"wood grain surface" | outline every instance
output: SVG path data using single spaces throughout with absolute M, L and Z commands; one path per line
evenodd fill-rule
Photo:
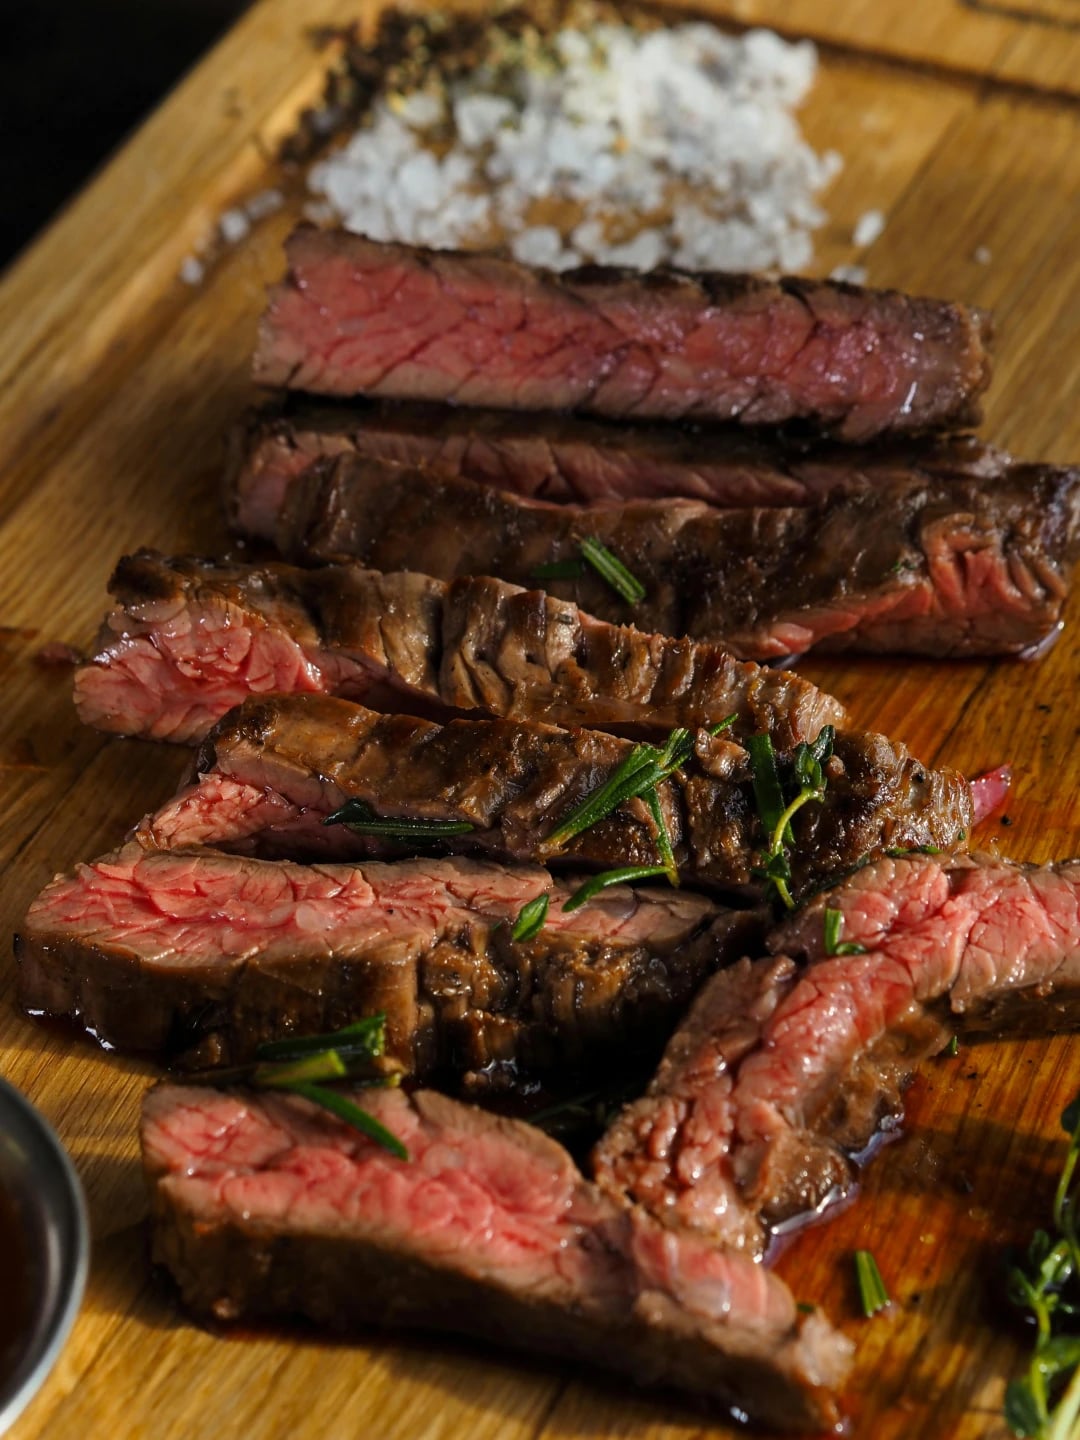
M 193 290 L 176 279 L 181 260 L 229 202 L 274 181 L 273 149 L 320 86 L 324 64 L 305 27 L 357 18 L 352 0 L 262 0 L 0 283 L 0 664 L 6 697 L 0 743 L 0 928 L 9 936 L 36 890 L 57 870 L 107 850 L 174 786 L 187 757 L 171 749 L 104 738 L 77 726 L 70 702 L 70 672 L 35 659 L 46 641 L 89 642 L 105 604 L 104 581 L 120 552 L 140 544 L 212 552 L 224 544 L 217 503 L 221 431 L 250 399 L 247 368 L 265 283 L 277 274 L 288 214 L 266 223 Z M 1072 0 L 1025 0 L 1013 6 L 894 0 L 717 0 L 718 16 L 800 29 L 833 42 L 802 120 L 812 143 L 841 150 L 847 165 L 826 199 L 831 218 L 818 240 L 818 270 L 859 258 L 876 284 L 905 286 L 996 308 L 1000 351 L 985 433 L 1033 459 L 1080 457 L 1080 111 L 1066 92 L 1078 88 Z M 94 1250 L 87 1300 L 58 1368 L 15 1428 L 16 1440 L 81 1436 L 306 1440 L 316 1437 L 681 1440 L 738 1433 L 669 1401 L 659 1402 L 572 1370 L 436 1340 L 361 1337 L 350 1345 L 276 1333 L 215 1336 L 188 1323 L 148 1264 L 135 1130 L 140 1098 L 154 1071 L 27 1021 L 13 1009 L 14 970 L 5 941 L 0 1012 L 0 1069 L 41 1107 L 70 1148 L 89 1193 Z M 825 1305 L 859 1347 L 849 1399 L 853 1437 L 1000 1437 L 1002 1388 L 1023 1354 L 999 1283 L 1001 1245 L 1027 1235 L 1047 1209 L 1062 1151 L 1057 1115 L 1080 1082 L 1080 1041 L 1059 1039 L 978 1046 L 928 1065 L 909 1094 L 909 1129 L 869 1167 L 859 1199 L 829 1224 L 802 1231 L 778 1262 L 800 1299 Z M 1062 858 L 1080 849 L 1080 599 L 1073 599 L 1063 640 L 1041 664 L 813 663 L 805 671 L 848 701 L 856 720 L 902 738 L 924 757 L 975 772 L 1010 759 L 1017 777 L 1006 820 L 988 823 L 978 840 L 1022 859 Z M 857 1316 L 850 1254 L 872 1248 L 896 1303 L 871 1322 Z M 850 237 L 859 214 L 880 207 L 889 224 L 867 255 L 855 256 Z

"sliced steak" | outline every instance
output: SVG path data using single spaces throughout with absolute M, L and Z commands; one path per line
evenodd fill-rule
M 487 255 L 434 252 L 301 225 L 287 241 L 288 276 L 271 291 L 254 362 L 258 382 L 336 396 L 367 395 L 523 410 L 571 410 L 619 418 L 734 420 L 755 425 L 806 419 L 848 440 L 968 424 L 979 415 L 975 400 L 989 382 L 989 319 L 966 306 L 828 282 L 663 270 L 644 275 L 594 266 L 558 275 Z
M 282 1035 L 325 1032 L 380 1010 L 388 1016 L 388 1054 L 412 1074 L 459 1073 L 497 1063 L 527 1071 L 610 1064 L 612 1055 L 653 1049 L 705 975 L 763 935 L 760 915 L 727 910 L 700 896 L 663 888 L 612 888 L 570 915 L 561 910 L 574 887 L 537 867 L 506 868 L 465 859 L 416 860 L 359 866 L 290 865 L 203 851 L 146 852 L 134 842 L 118 853 L 53 880 L 33 902 L 16 943 L 21 1004 L 29 1011 L 73 1018 L 100 1041 L 117 1048 L 176 1053 L 204 1064 L 247 1060 L 259 1044 Z M 535 940 L 514 943 L 509 928 L 524 904 L 545 892 L 551 897 L 547 921 Z
M 608 424 L 566 415 L 539 415 L 415 404 L 323 405 L 302 402 L 285 408 L 273 407 L 255 413 L 233 434 L 225 497 L 232 527 L 240 533 L 270 541 L 292 482 L 322 460 L 351 453 L 370 463 L 432 469 L 537 499 L 578 502 L 685 497 L 724 507 L 812 505 L 835 493 L 850 494 L 918 479 L 995 479 L 1015 466 L 1007 456 L 966 436 L 895 449 L 811 446 L 732 429 Z
M 583 1180 L 563 1148 L 528 1124 L 499 1118 L 432 1092 L 364 1091 L 356 1098 L 406 1144 L 410 1160 L 397 1160 L 333 1117 L 297 1098 L 161 1085 L 145 1097 L 141 1136 L 150 1197 L 154 1258 L 173 1274 L 185 1303 L 198 1314 L 220 1321 L 302 1316 L 340 1331 L 374 1324 L 440 1330 L 616 1370 L 643 1385 L 676 1388 L 789 1430 L 832 1427 L 838 1417 L 831 1390 L 843 1382 L 852 1346 L 819 1315 L 801 1316 L 783 1282 L 759 1265 L 659 1227 L 645 1215 L 619 1209 Z
M 479 713 L 663 735 L 676 726 L 700 727 L 736 715 L 735 734 L 768 731 L 781 749 L 815 737 L 825 723 L 843 723 L 841 704 L 792 674 L 738 662 L 720 649 L 594 621 L 570 602 L 484 578 L 466 578 L 449 585 L 410 571 L 384 575 L 354 566 L 305 571 L 279 565 L 251 566 L 165 557 L 143 550 L 121 560 L 109 586 L 119 603 L 104 623 L 97 654 L 75 675 L 75 703 L 82 720 L 108 732 L 185 742 L 200 739 L 223 714 L 251 693 L 334 693 L 350 696 L 373 708 L 435 715 Z
M 250 700 L 219 722 L 200 751 L 196 780 L 139 828 L 148 845 L 205 844 L 269 856 L 348 859 L 395 852 L 394 842 L 322 822 L 351 799 L 366 803 L 381 817 L 470 825 L 471 831 L 436 842 L 456 852 L 595 869 L 663 864 L 656 821 L 643 798 L 626 801 L 601 821 L 557 847 L 547 842 L 562 820 L 612 777 L 633 751 L 633 742 L 597 731 L 560 729 L 531 722 L 452 720 L 446 727 L 405 715 L 385 716 L 333 697 L 305 695 Z M 797 895 L 887 850 L 928 846 L 955 850 L 973 825 L 969 786 L 956 771 L 930 771 L 883 736 L 840 732 L 836 739 L 823 801 L 806 805 L 793 817 L 792 871 Z M 699 730 L 694 752 L 683 768 L 656 788 L 664 821 L 682 878 L 730 893 L 761 892 L 755 873 L 768 840 L 756 809 L 750 756 L 734 741 Z M 790 768 L 790 757 L 778 757 L 781 776 Z
M 296 480 L 279 517 L 275 541 L 288 558 L 308 563 L 350 559 L 388 571 L 409 563 L 440 577 L 494 573 L 515 584 L 532 584 L 547 564 L 579 560 L 582 538 L 596 539 L 624 563 L 645 589 L 645 598 L 632 606 L 590 567 L 582 565 L 580 578 L 545 581 L 552 593 L 568 597 L 603 620 L 633 622 L 654 631 L 720 643 L 744 659 L 766 660 L 813 649 L 957 656 L 1018 653 L 1039 644 L 1057 629 L 1080 536 L 1080 470 L 1020 466 L 994 480 L 944 482 L 914 479 L 854 495 L 834 495 L 811 507 L 721 510 L 690 500 L 610 502 L 578 507 L 523 499 L 475 482 L 401 469 L 390 485 L 383 467 L 342 456 Z
M 879 860 L 806 906 L 769 938 L 777 958 L 741 962 L 709 980 L 670 1045 L 648 1094 L 625 1109 L 594 1151 L 595 1177 L 606 1191 L 642 1204 L 659 1218 L 753 1250 L 762 1246 L 766 1228 L 846 1194 L 855 1179 L 851 1157 L 865 1148 L 884 1119 L 900 1113 L 903 1086 L 920 1060 L 943 1046 L 958 1029 L 980 1034 L 1007 1028 L 1044 1034 L 1080 1024 L 1080 860 L 1044 867 L 1021 866 L 983 856 L 949 859 L 912 856 Z M 839 911 L 841 944 L 867 947 L 859 954 L 827 955 L 825 947 L 825 909 Z M 789 956 L 810 962 L 800 969 Z

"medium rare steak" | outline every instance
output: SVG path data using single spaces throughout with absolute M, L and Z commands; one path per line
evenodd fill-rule
M 561 908 L 575 887 L 536 867 L 505 867 L 466 859 L 418 859 L 389 864 L 299 866 L 202 851 L 147 852 L 133 842 L 118 853 L 53 879 L 32 904 L 16 943 L 20 1002 L 30 1012 L 70 1017 L 110 1047 L 182 1054 L 192 1063 L 234 1063 L 250 1058 L 258 1044 L 280 1036 L 325 1032 L 377 1011 L 387 1015 L 387 1054 L 413 1074 L 472 1071 L 505 1066 L 509 1080 L 519 1071 L 610 1065 L 613 1054 L 649 1053 L 707 973 L 762 939 L 762 917 L 752 912 L 732 912 L 698 895 L 670 889 L 615 887 L 568 915 Z M 550 896 L 547 922 L 535 940 L 514 942 L 509 928 L 523 906 L 544 892 Z
M 582 1178 L 563 1149 L 532 1126 L 491 1115 L 433 1092 L 362 1091 L 357 1099 L 405 1143 L 411 1159 L 398 1161 L 338 1120 L 296 1098 L 162 1086 L 147 1093 L 140 1135 L 150 1195 L 154 1258 L 172 1273 L 189 1308 L 220 1321 L 302 1316 L 340 1331 L 373 1325 L 441 1330 L 616 1370 L 640 1384 L 679 1389 L 785 1429 L 824 1429 L 837 1421 L 831 1390 L 844 1380 L 853 1347 L 819 1314 L 801 1316 L 783 1282 L 760 1265 L 659 1227 L 645 1215 L 616 1207 Z
M 395 852 L 394 842 L 322 822 L 349 801 L 364 801 L 378 816 L 468 825 L 472 830 L 436 842 L 454 851 L 596 869 L 663 863 L 655 819 L 641 797 L 626 801 L 593 826 L 556 847 L 547 843 L 562 821 L 612 777 L 634 750 L 633 742 L 597 731 L 563 730 L 533 722 L 455 720 L 442 727 L 415 717 L 382 715 L 334 697 L 304 695 L 250 699 L 218 723 L 199 753 L 196 780 L 139 828 L 147 843 L 167 847 L 200 843 L 269 856 L 348 859 Z M 822 802 L 805 805 L 792 820 L 792 885 L 797 895 L 889 849 L 958 848 L 973 822 L 969 786 L 956 771 L 930 771 L 884 736 L 840 732 L 827 767 L 828 781 Z M 755 873 L 768 840 L 755 804 L 751 758 L 740 744 L 701 730 L 687 763 L 656 788 L 677 865 L 684 879 L 728 892 L 761 891 Z M 779 756 L 779 770 L 784 774 L 791 757 Z
M 665 270 L 642 274 L 593 266 L 558 275 L 487 255 L 428 251 L 304 225 L 287 241 L 287 278 L 271 291 L 256 350 L 255 377 L 260 383 L 337 396 L 367 395 L 523 410 L 571 410 L 619 418 L 735 420 L 748 426 L 806 419 L 848 440 L 968 424 L 979 416 L 975 400 L 989 382 L 988 318 L 965 306 L 829 282 Z
M 273 541 L 277 516 L 293 481 L 322 460 L 352 453 L 370 463 L 428 468 L 537 499 L 576 502 L 685 497 L 724 507 L 811 505 L 834 493 L 850 494 L 918 479 L 993 479 L 1009 471 L 1014 461 L 968 436 L 888 449 L 798 444 L 791 440 L 765 439 L 744 430 L 609 424 L 566 415 L 541 415 L 417 404 L 322 405 L 302 402 L 284 409 L 275 407 L 256 412 L 233 434 L 225 498 L 232 527 L 240 533 Z
M 580 561 L 580 542 L 587 536 L 608 548 L 645 588 L 644 600 L 632 605 L 587 565 L 579 578 L 546 581 L 552 593 L 569 597 L 599 618 L 722 644 L 745 659 L 766 660 L 813 648 L 949 656 L 1017 653 L 1043 642 L 1058 626 L 1080 534 L 1080 470 L 1020 465 L 994 479 L 945 481 L 916 478 L 799 508 L 721 510 L 690 500 L 610 502 L 578 507 L 523 499 L 475 482 L 401 469 L 389 485 L 383 466 L 341 456 L 291 485 L 276 528 L 275 541 L 288 558 L 309 563 L 350 558 L 387 571 L 408 564 L 445 579 L 470 573 L 497 574 L 514 584 L 528 584 L 551 563 Z
M 664 1220 L 755 1251 L 764 1244 L 765 1228 L 846 1194 L 855 1179 L 851 1156 L 864 1149 L 885 1117 L 899 1114 L 903 1087 L 919 1060 L 941 1048 L 958 1029 L 979 1034 L 1007 1029 L 1046 1033 L 1080 1023 L 1080 860 L 1035 868 L 981 856 L 947 860 L 915 856 L 880 860 L 804 907 L 769 937 L 777 959 L 743 960 L 709 980 L 676 1035 L 646 1096 L 627 1107 L 593 1152 L 596 1178 L 605 1191 L 639 1203 Z M 839 911 L 842 944 L 866 947 L 859 954 L 826 954 L 825 909 Z M 798 968 L 790 956 L 810 962 Z
M 351 696 L 371 708 L 432 714 L 477 713 L 665 735 L 675 726 L 704 726 L 736 714 L 734 734 L 768 731 L 781 749 L 816 736 L 824 724 L 843 724 L 841 704 L 795 675 L 739 662 L 718 648 L 597 622 L 569 602 L 486 578 L 466 578 L 448 585 L 416 573 L 380 574 L 354 566 L 305 571 L 278 565 L 255 566 L 163 557 L 149 550 L 122 559 L 109 586 L 119 605 L 105 620 L 96 655 L 75 674 L 75 703 L 82 720 L 108 732 L 185 742 L 200 739 L 223 714 L 251 693 L 333 693 Z

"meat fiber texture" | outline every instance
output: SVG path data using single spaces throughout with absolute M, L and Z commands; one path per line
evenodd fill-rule
M 551 563 L 577 562 L 581 578 L 545 580 L 552 594 L 566 596 L 600 619 L 721 645 L 744 659 L 766 661 L 813 649 L 946 656 L 1016 654 L 1038 646 L 1057 632 L 1080 535 L 1080 470 L 1018 466 L 996 479 L 942 482 L 917 480 L 830 498 L 810 507 L 722 510 L 689 500 L 607 502 L 582 507 L 527 500 L 472 482 L 403 468 L 388 486 L 383 466 L 343 456 L 294 482 L 278 520 L 274 541 L 289 559 L 314 564 L 348 559 L 385 570 L 412 564 L 441 578 L 490 573 L 526 586 Z M 580 558 L 586 536 L 605 546 L 644 587 L 645 598 L 632 604 Z
M 488 578 L 464 578 L 449 584 L 407 570 L 385 575 L 355 565 L 306 571 L 283 565 L 247 566 L 167 557 L 145 550 L 121 560 L 109 586 L 119 604 L 105 619 L 96 654 L 75 673 L 75 705 L 83 721 L 107 732 L 181 742 L 200 741 L 219 718 L 252 693 L 332 693 L 359 700 L 370 708 L 432 715 L 479 714 L 666 736 L 674 726 L 703 727 L 735 715 L 733 735 L 768 731 L 780 749 L 815 738 L 824 724 L 842 725 L 845 713 L 839 702 L 793 674 L 739 662 L 719 648 L 595 621 L 571 602 Z
M 892 431 L 913 432 L 966 425 L 979 417 L 975 400 L 989 382 L 988 317 L 961 305 L 829 282 L 659 270 L 644 274 L 593 266 L 556 275 L 488 255 L 429 251 L 301 225 L 287 241 L 288 276 L 270 292 L 254 362 L 258 382 L 334 396 L 366 395 L 522 410 L 571 410 L 613 418 L 708 419 L 766 426 L 804 418 L 852 442 Z
M 472 826 L 439 842 L 449 849 L 501 859 L 600 869 L 663 863 L 656 818 L 640 796 L 623 802 L 607 817 L 558 846 L 549 841 L 561 822 L 607 782 L 634 751 L 633 742 L 594 730 L 565 730 L 533 722 L 454 720 L 443 727 L 408 715 L 384 716 L 335 697 L 301 695 L 249 700 L 218 723 L 199 753 L 196 779 L 139 828 L 146 843 L 167 848 L 196 843 L 291 859 L 345 858 L 401 853 L 401 845 L 323 822 L 349 800 L 365 802 L 380 816 Z M 828 782 L 822 802 L 804 806 L 792 821 L 792 888 L 797 896 L 887 849 L 960 848 L 973 823 L 970 787 L 956 771 L 932 771 L 881 735 L 840 732 L 826 769 Z M 734 895 L 762 896 L 755 872 L 768 839 L 758 818 L 750 756 L 737 742 L 698 730 L 693 755 L 655 791 L 679 872 L 683 880 Z M 780 754 L 777 766 L 786 777 L 792 757 Z
M 396 403 L 347 405 L 305 404 L 302 400 L 284 410 L 277 406 L 255 413 L 232 434 L 225 500 L 232 527 L 241 534 L 273 542 L 277 518 L 293 481 L 323 460 L 347 453 L 387 467 L 386 483 L 393 483 L 392 466 L 421 467 L 544 501 L 583 503 L 639 499 L 690 498 L 721 507 L 809 506 L 835 494 L 852 494 L 914 481 L 1000 478 L 1016 465 L 1009 457 L 966 436 L 884 448 L 799 443 L 788 437 L 762 437 L 747 430 L 604 423 L 579 417 Z
M 826 1428 L 838 1418 L 831 1391 L 847 1374 L 852 1346 L 819 1315 L 801 1316 L 782 1282 L 758 1264 L 658 1226 L 645 1215 L 614 1206 L 581 1177 L 562 1148 L 531 1126 L 493 1116 L 432 1092 L 362 1091 L 355 1098 L 406 1144 L 410 1159 L 400 1161 L 336 1119 L 296 1098 L 165 1086 L 149 1091 L 143 1109 L 142 1146 L 150 1195 L 154 1258 L 171 1270 L 186 1304 L 199 1314 L 225 1321 L 302 1316 L 339 1330 L 371 1325 L 441 1330 L 616 1370 L 642 1385 L 680 1389 L 786 1429 Z
M 594 1151 L 595 1176 L 605 1192 L 643 1205 L 667 1224 L 691 1229 L 752 1253 L 762 1250 L 769 1226 L 826 1205 L 849 1191 L 855 1175 L 850 1157 L 865 1148 L 884 1117 L 900 1112 L 902 1087 L 920 1059 L 940 1049 L 958 1029 L 982 1034 L 1006 1029 L 1043 1033 L 1074 1027 L 1080 1019 L 1080 860 L 1034 868 L 982 856 L 949 860 L 914 856 L 880 860 L 806 906 L 769 937 L 776 959 L 743 960 L 708 981 L 670 1045 L 649 1092 L 624 1110 Z M 839 911 L 842 943 L 865 947 L 862 954 L 827 955 L 825 948 L 825 908 Z
M 764 939 L 761 918 L 670 887 L 613 887 L 569 915 L 562 908 L 576 886 L 536 866 L 505 867 L 458 857 L 338 866 L 261 861 L 199 850 L 146 851 L 134 841 L 121 851 L 53 880 L 32 903 L 16 942 L 21 1005 L 31 1012 L 70 1017 L 103 1043 L 119 1049 L 181 1054 L 190 1063 L 213 1064 L 248 1060 L 261 1043 L 287 1035 L 327 1032 L 379 1011 L 387 1016 L 387 1054 L 410 1074 L 461 1073 L 506 1065 L 510 1075 L 558 1067 L 567 1072 L 610 1064 L 613 1056 L 651 1055 L 707 973 Z M 550 903 L 544 929 L 530 941 L 512 941 L 509 929 L 525 904 L 546 893 Z

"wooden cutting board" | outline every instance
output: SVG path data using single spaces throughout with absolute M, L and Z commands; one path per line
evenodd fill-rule
M 359 0 L 261 0 L 0 284 L 0 637 L 6 703 L 0 736 L 2 929 L 9 936 L 36 890 L 58 869 L 103 852 L 174 786 L 186 757 L 166 748 L 104 739 L 75 723 L 68 672 L 35 658 L 46 641 L 88 642 L 105 604 L 104 584 L 118 554 L 139 544 L 214 552 L 224 541 L 217 505 L 221 432 L 251 398 L 246 371 L 265 282 L 277 274 L 289 216 L 274 217 L 192 289 L 176 279 L 181 262 L 228 204 L 275 181 L 274 148 L 319 89 L 325 64 L 306 27 L 357 19 Z M 873 281 L 992 306 L 999 316 L 999 357 L 985 434 L 1035 460 L 1080 457 L 1080 128 L 1076 0 L 860 0 L 726 0 L 710 8 L 731 22 L 778 23 L 827 40 L 822 75 L 802 118 L 812 144 L 840 149 L 847 165 L 826 199 L 831 218 L 818 240 L 819 271 L 855 259 L 850 232 L 865 209 L 881 208 L 889 224 L 866 258 Z M 657 1403 L 585 1374 L 447 1342 L 375 1337 L 349 1345 L 275 1334 L 216 1337 L 188 1323 L 147 1263 L 136 1133 L 139 1099 L 154 1072 L 28 1022 L 14 1011 L 11 955 L 1 969 L 0 1070 L 38 1103 L 70 1148 L 89 1193 L 94 1252 L 86 1304 L 58 1368 L 15 1429 L 16 1440 L 89 1435 L 185 1440 L 192 1437 L 560 1440 L 614 1436 L 661 1440 L 737 1433 L 670 1402 Z M 1023 1361 L 998 1274 L 1003 1243 L 1024 1238 L 1046 1213 L 1062 1150 L 1057 1116 L 1080 1082 L 1080 1041 L 1062 1039 L 978 1046 L 928 1065 L 909 1096 L 910 1132 L 877 1157 L 856 1202 L 826 1225 L 802 1232 L 779 1261 L 798 1298 L 824 1305 L 857 1343 L 849 1433 L 862 1438 L 1003 1436 L 1002 1387 Z M 904 738 L 920 756 L 975 772 L 1010 759 L 1017 777 L 1007 816 L 985 825 L 980 842 L 1035 861 L 1075 854 L 1080 817 L 1079 597 L 1058 647 L 1040 664 L 812 663 L 806 672 L 849 702 L 855 720 Z M 857 1315 L 850 1254 L 857 1246 L 873 1249 L 896 1304 L 870 1322 Z

